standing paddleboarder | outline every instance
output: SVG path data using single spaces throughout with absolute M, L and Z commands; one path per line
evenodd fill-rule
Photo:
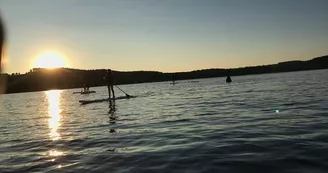
M 106 77 L 107 83 L 107 85 L 109 97 L 109 101 L 111 101 L 111 91 L 113 95 L 113 101 L 115 101 L 115 95 L 113 87 L 114 83 L 114 79 L 112 73 L 113 72 L 109 69 L 108 68 Z

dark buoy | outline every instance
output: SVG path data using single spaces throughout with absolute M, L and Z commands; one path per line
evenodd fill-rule
M 226 81 L 226 83 L 231 83 L 232 81 L 230 76 L 227 76 Z

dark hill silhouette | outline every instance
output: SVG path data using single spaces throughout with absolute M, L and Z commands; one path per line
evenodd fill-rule
M 324 69 L 328 68 L 328 56 L 322 56 L 306 61 L 295 61 L 281 62 L 277 64 L 229 69 L 210 69 L 198 70 L 189 72 L 167 73 L 152 71 L 139 71 L 125 72 L 113 71 L 113 74 L 116 79 L 116 84 L 127 84 L 151 82 L 170 81 L 174 75 L 176 80 L 217 77 L 255 74 L 285 72 L 307 70 Z M 25 74 L 3 74 L 1 75 L 7 79 L 7 88 L 6 93 L 26 92 L 47 90 L 52 89 L 57 89 L 80 88 L 85 83 L 92 87 L 105 85 L 106 81 L 102 78 L 106 75 L 106 69 L 89 70 L 85 70 L 65 68 L 59 68 L 57 69 L 34 69 Z

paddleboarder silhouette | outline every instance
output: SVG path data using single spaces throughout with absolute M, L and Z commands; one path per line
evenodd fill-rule
M 108 91 L 109 97 L 109 102 L 111 102 L 111 94 L 112 92 L 113 96 L 112 100 L 115 101 L 115 95 L 113 87 L 114 85 L 114 77 L 113 77 L 111 69 L 108 69 L 107 72 L 106 76 L 107 84 Z

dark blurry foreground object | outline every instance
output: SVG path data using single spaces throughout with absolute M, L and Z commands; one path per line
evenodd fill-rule
M 5 87 L 5 83 L 3 82 L 3 78 L 1 74 L 2 70 L 3 54 L 4 45 L 5 37 L 4 27 L 2 22 L 1 15 L 0 16 L 0 94 L 3 93 L 3 92 L 5 88 L 4 85 Z
M 1 73 L 2 65 L 2 61 L 3 47 L 5 36 L 4 35 L 4 27 L 1 19 L 1 15 L 0 18 L 0 71 Z

